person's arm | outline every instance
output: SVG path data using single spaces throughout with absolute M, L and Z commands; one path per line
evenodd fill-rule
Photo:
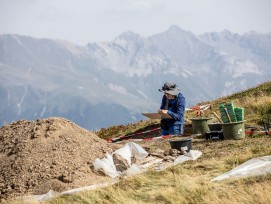
M 165 109 L 166 101 L 167 99 L 165 95 L 163 95 L 162 102 L 160 107 L 161 111 L 163 109 Z
M 177 103 L 177 113 L 171 112 L 173 111 L 168 111 L 167 114 L 171 116 L 174 119 L 178 121 L 181 121 L 181 117 L 182 118 L 184 117 L 185 109 L 186 102 L 184 97 L 180 94 L 179 96 L 178 94 Z

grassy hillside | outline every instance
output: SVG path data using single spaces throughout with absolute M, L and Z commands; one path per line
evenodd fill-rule
M 212 115 L 213 110 L 214 112 L 215 110 L 218 115 L 219 111 L 219 105 L 222 103 L 226 103 L 231 101 L 233 102 L 235 107 L 243 107 L 245 110 L 245 118 L 246 122 L 244 122 L 248 125 L 262 125 L 262 120 L 266 121 L 269 117 L 271 120 L 271 81 L 262 84 L 256 87 L 240 92 L 234 94 L 226 97 L 223 97 L 213 101 L 208 101 L 200 104 L 212 103 L 212 109 L 205 112 L 206 115 Z M 190 112 L 186 115 L 189 116 Z
M 250 177 L 245 179 L 226 180 L 221 182 L 211 182 L 210 180 L 215 177 L 230 170 L 236 166 L 252 158 L 267 155 L 271 155 L 271 137 L 262 136 L 257 138 L 246 138 L 242 140 L 235 141 L 209 142 L 201 140 L 193 140 L 193 148 L 202 151 L 203 155 L 197 160 L 193 161 L 188 161 L 160 172 L 150 171 L 121 181 L 115 185 L 97 190 L 85 192 L 77 194 L 60 197 L 49 202 L 51 204 L 78 203 L 171 203 L 223 203 L 227 204 L 238 203 L 271 203 L 271 175 Z M 168 145 L 168 141 L 164 140 L 161 142 L 152 143 L 147 145 L 157 148 L 163 148 Z
M 251 136 L 247 135 L 243 140 L 208 141 L 203 139 L 192 138 L 192 149 L 202 151 L 202 156 L 198 159 L 194 161 L 188 161 L 183 163 L 159 172 L 152 170 L 146 172 L 129 178 L 123 179 L 114 185 L 96 190 L 88 191 L 76 194 L 59 197 L 46 203 L 53 204 L 76 203 L 164 203 L 221 203 L 225 204 L 240 203 L 271 203 L 271 174 L 246 178 L 225 180 L 220 182 L 212 182 L 211 179 L 232 169 L 250 159 L 267 155 L 271 155 L 271 135 L 258 134 Z M 253 125 L 261 125 L 261 119 L 266 119 L 271 113 L 271 82 L 267 82 L 257 87 L 212 101 L 207 101 L 200 104 L 212 103 L 212 109 L 204 112 L 205 116 L 211 116 L 215 110 L 219 114 L 218 108 L 219 104 L 231 101 L 237 106 L 245 108 L 245 114 L 246 124 Z M 132 133 L 136 131 L 141 130 L 148 126 L 159 123 L 159 121 L 153 121 L 147 120 L 134 124 L 130 124 L 126 126 L 115 126 L 101 130 L 97 133 L 103 138 L 115 137 L 120 135 Z M 168 139 L 140 142 L 137 143 L 148 150 L 157 149 L 166 150 L 170 148 Z M 187 112 L 186 117 L 188 119 L 194 116 L 195 112 Z M 120 145 L 126 144 L 124 140 Z
M 123 180 L 112 186 L 93 191 L 86 192 L 68 196 L 64 196 L 53 200 L 49 203 L 53 204 L 72 203 L 271 203 L 271 175 L 261 176 L 257 176 L 248 178 L 227 180 L 220 182 L 210 182 L 212 178 L 226 172 L 250 159 L 271 154 L 271 137 L 267 135 L 256 135 L 247 137 L 241 140 L 208 141 L 201 139 L 193 139 L 193 148 L 202 151 L 202 155 L 197 161 L 189 161 L 170 168 L 160 172 L 151 171 Z M 205 115 L 211 116 L 215 110 L 219 114 L 218 108 L 219 104 L 231 101 L 237 106 L 245 108 L 245 114 L 246 124 L 253 125 L 261 125 L 261 119 L 266 119 L 271 113 L 271 82 L 267 82 L 254 88 L 212 101 L 207 101 L 198 105 L 212 103 L 212 110 L 205 111 Z M 101 130 L 100 137 L 115 136 L 131 133 L 144 128 L 144 127 L 157 122 L 147 120 L 138 123 L 120 127 L 112 127 L 107 129 Z M 139 144 L 150 149 L 165 149 L 169 148 L 169 144 L 166 139 L 161 141 L 150 141 Z M 186 118 L 193 117 L 194 112 L 187 112 Z M 108 131 L 106 136 L 106 130 Z
M 205 101 L 197 105 L 211 104 L 211 109 L 204 111 L 204 116 L 213 117 L 213 121 L 216 122 L 218 121 L 213 114 L 215 111 L 220 117 L 219 108 L 220 103 L 227 103 L 231 101 L 233 102 L 235 107 L 243 107 L 245 110 L 245 124 L 251 126 L 263 126 L 263 121 L 267 121 L 268 117 L 271 119 L 271 80 L 256 87 L 224 97 L 211 101 Z M 143 130 L 146 126 L 150 126 L 156 124 L 160 122 L 159 120 L 146 120 L 133 124 L 124 125 L 118 126 L 114 126 L 107 128 L 103 128 L 99 130 L 96 134 L 102 138 L 106 139 L 132 133 Z M 192 122 L 188 119 L 195 117 L 195 111 L 187 111 L 185 117 L 187 124 Z

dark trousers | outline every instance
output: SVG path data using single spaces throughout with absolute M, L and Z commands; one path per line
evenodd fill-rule
M 169 129 L 168 130 L 162 129 L 162 135 L 175 135 L 175 136 L 179 135 L 183 135 L 184 131 L 184 125 L 180 124 L 175 125 L 169 126 Z

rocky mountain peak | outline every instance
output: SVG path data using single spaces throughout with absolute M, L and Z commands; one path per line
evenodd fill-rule
M 17 40 L 10 36 L 0 37 L 0 96 L 1 100 L 0 109 L 0 125 L 23 118 L 32 119 L 39 117 L 61 116 L 69 119 L 82 126 L 90 129 L 131 122 L 139 119 L 143 119 L 140 113 L 155 110 L 159 107 L 161 95 L 157 90 L 164 82 L 170 81 L 180 85 L 187 100 L 187 106 L 206 100 L 223 96 L 253 86 L 270 78 L 271 54 L 270 34 L 251 35 L 254 38 L 245 38 L 226 30 L 220 33 L 207 33 L 202 36 L 198 36 L 173 24 L 167 31 L 145 38 L 131 31 L 124 32 L 113 40 L 109 42 L 97 43 L 92 43 L 85 47 L 76 46 L 67 42 L 47 39 L 38 39 L 20 36 L 16 36 Z

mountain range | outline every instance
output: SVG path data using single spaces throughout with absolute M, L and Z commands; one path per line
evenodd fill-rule
M 96 129 L 113 125 L 129 123 L 145 119 L 140 113 L 157 111 L 163 94 L 157 90 L 166 82 L 175 82 L 180 88 L 187 101 L 187 106 L 192 106 L 199 102 L 210 100 L 252 87 L 270 79 L 271 55 L 271 33 L 265 34 L 253 32 L 248 32 L 241 35 L 225 30 L 221 32 L 205 33 L 201 35 L 196 35 L 177 26 L 173 25 L 164 32 L 148 37 L 144 37 L 131 31 L 124 32 L 111 41 L 107 42 L 97 42 L 89 43 L 85 46 L 79 46 L 67 41 L 52 39 L 38 39 L 33 37 L 7 34 L 0 35 L 0 126 L 13 121 L 23 119 L 33 120 L 53 116 L 64 117 L 87 129 Z

